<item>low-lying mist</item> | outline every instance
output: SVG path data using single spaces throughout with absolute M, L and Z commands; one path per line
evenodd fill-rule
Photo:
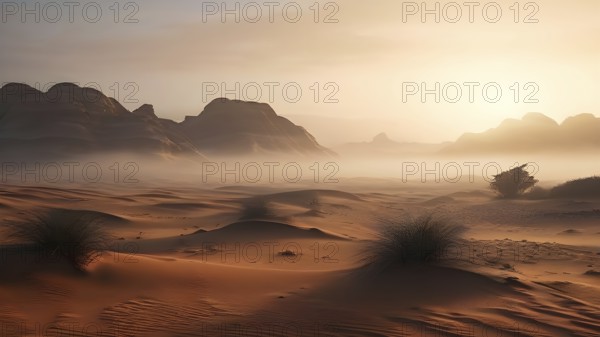
M 553 155 L 549 154 L 454 157 L 433 155 L 421 156 L 414 155 L 393 157 L 371 156 L 365 155 L 358 157 L 345 156 L 313 158 L 294 156 L 221 157 L 202 161 L 192 156 L 145 156 L 123 153 L 106 153 L 101 155 L 49 160 L 17 159 L 4 159 L 0 168 L 0 179 L 4 184 L 27 185 L 57 185 L 70 184 L 87 185 L 102 184 L 127 186 L 173 184 L 199 188 L 228 185 L 316 185 L 324 189 L 334 189 L 347 183 L 351 184 L 361 179 L 365 182 L 376 180 L 394 181 L 396 186 L 400 184 L 441 185 L 458 184 L 467 188 L 478 188 L 490 182 L 496 174 L 527 163 L 527 171 L 540 181 L 538 186 L 549 187 L 570 180 L 598 175 L 596 154 L 586 153 Z

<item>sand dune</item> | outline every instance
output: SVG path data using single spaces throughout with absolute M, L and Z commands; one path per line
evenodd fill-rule
M 494 1 L 308 1 L 32 1 L 20 0 L 0 3 L 0 70 L 4 82 L 0 83 L 0 337 L 600 337 L 600 0 Z
M 234 223 L 219 229 L 214 230 L 202 235 L 202 237 L 207 239 L 225 236 L 236 241 L 241 239 L 248 240 L 264 239 L 266 240 L 274 238 L 323 239 L 343 239 L 334 235 L 326 233 L 316 228 L 301 228 L 287 224 L 274 222 L 262 221 L 243 221 Z
M 341 190 L 256 190 L 241 188 L 198 189 L 184 186 L 142 187 L 134 194 L 126 188 L 114 188 L 101 193 L 80 189 L 4 187 L 1 213 L 6 220 L 22 217 L 18 212 L 60 207 L 107 220 L 104 226 L 117 238 L 104 256 L 88 268 L 88 274 L 75 273 L 65 263 L 36 259 L 35 251 L 20 245 L 2 246 L 2 265 L 9 269 L 0 278 L 0 319 L 6 327 L 6 336 L 23 336 L 13 323 L 18 322 L 35 335 L 35 322 L 44 322 L 53 333 L 68 333 L 74 324 L 94 326 L 102 332 L 71 331 L 74 336 L 132 336 L 403 336 L 596 336 L 600 330 L 600 288 L 597 277 L 600 262 L 595 211 L 600 205 L 592 200 L 499 200 L 485 190 L 442 189 L 424 189 L 418 192 L 395 192 L 352 193 Z M 378 274 L 365 272 L 361 253 L 376 234 L 380 219 L 429 210 L 451 218 L 468 228 L 464 240 L 448 250 L 445 262 L 438 266 L 410 266 Z M 254 199 L 266 199 L 284 220 L 238 220 L 244 203 Z M 547 214 L 567 213 L 563 218 Z M 573 229 L 575 234 L 559 234 Z

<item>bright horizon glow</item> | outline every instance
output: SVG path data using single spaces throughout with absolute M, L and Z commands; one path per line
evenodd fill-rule
M 208 82 L 225 83 L 229 87 L 239 84 L 274 82 L 299 84 L 304 92 L 300 101 L 292 104 L 278 91 L 270 102 L 264 85 L 261 101 L 270 103 L 276 112 L 307 128 L 323 145 L 330 146 L 347 142 L 367 141 L 382 131 L 398 141 L 435 142 L 452 141 L 465 132 L 480 132 L 496 126 L 505 118 L 520 118 L 528 112 L 540 112 L 560 122 L 570 116 L 582 113 L 598 114 L 597 92 L 600 86 L 600 46 L 597 39 L 600 34 L 600 23 L 595 17 L 600 11 L 600 1 L 582 0 L 565 3 L 553 1 L 539 1 L 538 23 L 514 23 L 510 7 L 515 1 L 498 1 L 504 10 L 503 19 L 494 25 L 476 16 L 476 23 L 469 23 L 466 17 L 458 23 L 421 23 L 418 16 L 409 17 L 407 23 L 402 22 L 402 4 L 388 0 L 376 5 L 339 1 L 338 24 L 313 23 L 311 11 L 305 5 L 304 19 L 293 25 L 280 19 L 274 23 L 221 23 L 216 17 L 202 23 L 202 4 L 185 0 L 176 6 L 156 1 L 139 3 L 138 23 L 114 23 L 111 17 L 94 24 L 84 22 L 23 24 L 14 19 L 1 24 L 4 32 L 0 37 L 2 82 L 24 82 L 31 85 L 55 82 L 98 83 L 106 95 L 115 97 L 131 111 L 144 103 L 153 104 L 158 115 L 180 121 L 187 115 L 198 115 L 209 100 L 224 95 L 217 94 L 203 99 L 203 86 Z M 488 104 L 479 94 L 471 104 L 465 97 L 457 103 L 427 101 L 423 104 L 416 94 L 404 104 L 402 97 L 403 82 L 426 82 L 430 88 L 436 83 L 463 82 L 499 83 L 503 91 L 502 101 Z M 522 88 L 527 82 L 534 82 L 540 90 L 534 97 L 540 103 L 522 103 L 524 96 L 532 91 Z M 327 104 L 322 102 L 330 91 L 322 87 L 329 82 L 334 82 L 340 90 L 334 97 L 340 102 Z M 131 81 L 140 88 L 131 101 L 124 99 L 130 92 L 124 86 Z M 512 101 L 514 93 L 510 88 L 515 81 L 521 84 L 519 104 Z M 313 83 L 320 83 L 319 103 L 314 103 Z M 114 83 L 121 89 L 116 94 Z

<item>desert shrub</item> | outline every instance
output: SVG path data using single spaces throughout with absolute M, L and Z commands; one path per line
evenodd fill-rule
M 596 176 L 585 178 L 580 179 L 572 180 L 565 183 L 557 186 L 551 189 L 550 194 L 551 197 L 562 198 L 600 198 L 600 177 Z
M 320 210 L 320 209 L 322 205 L 320 200 L 318 199 L 320 198 L 315 198 L 311 200 L 308 205 L 308 208 L 314 210 Z
M 102 228 L 97 218 L 88 215 L 84 213 L 65 210 L 53 210 L 46 213 L 33 215 L 26 220 L 9 224 L 8 231 L 8 236 L 32 245 L 42 256 L 63 258 L 77 270 L 82 270 L 90 263 L 97 259 L 107 247 L 109 237 Z
M 396 265 L 419 264 L 430 264 L 442 261 L 448 248 L 459 241 L 464 229 L 443 218 L 437 218 L 432 215 L 425 215 L 415 218 L 410 217 L 399 221 L 388 221 L 384 224 L 377 240 L 368 246 L 365 256 L 366 265 L 382 270 Z
M 524 165 L 517 167 L 494 176 L 493 180 L 490 184 L 491 188 L 496 191 L 504 198 L 515 198 L 521 195 L 529 189 L 535 186 L 539 182 L 534 177 L 530 175 L 525 168 L 529 165 L 524 163 Z
M 550 192 L 548 189 L 537 186 L 535 186 L 532 188 L 523 195 L 525 198 L 530 199 L 536 200 L 539 199 L 544 199 L 548 197 Z
M 286 251 L 279 252 L 278 255 L 281 256 L 290 257 L 294 257 L 298 254 L 290 250 L 284 250 Z
M 242 209 L 240 217 L 240 220 L 263 220 L 272 218 L 274 215 L 272 211 L 269 206 L 269 202 L 263 198 L 252 198 L 245 201 L 242 205 Z

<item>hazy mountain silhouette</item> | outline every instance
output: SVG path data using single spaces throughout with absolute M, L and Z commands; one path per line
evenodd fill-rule
M 389 155 L 393 156 L 411 154 L 431 154 L 436 152 L 443 148 L 448 143 L 438 144 L 433 144 L 410 142 L 400 142 L 390 139 L 386 133 L 380 133 L 373 138 L 370 142 L 350 143 L 346 143 L 334 149 L 343 155 Z
M 154 155 L 193 154 L 201 156 L 191 143 L 184 141 L 175 135 L 159 121 L 139 113 L 131 113 L 115 100 L 92 88 L 81 88 L 71 83 L 63 83 L 52 86 L 45 94 L 24 84 L 9 84 L 0 89 L 0 151 L 18 156 L 62 157 L 101 152 L 131 152 L 143 155 Z
M 191 155 L 204 160 L 203 154 L 215 156 L 268 155 L 315 156 L 331 156 L 336 154 L 322 146 L 305 129 L 278 115 L 268 104 L 219 98 L 209 103 L 198 116 L 189 116 L 181 123 L 158 117 L 151 105 L 146 104 L 131 112 L 126 109 L 117 101 L 92 88 L 82 88 L 70 83 L 57 84 L 44 93 L 24 84 L 11 83 L 0 88 L 0 154 L 44 159 L 102 152 L 128 152 L 145 155 Z M 349 143 L 336 148 L 340 153 L 351 155 L 387 155 L 444 153 L 457 154 L 519 153 L 587 150 L 600 148 L 600 119 L 591 114 L 582 114 L 568 118 L 561 124 L 540 113 L 529 113 L 521 119 L 507 119 L 497 127 L 482 133 L 466 133 L 453 143 L 429 144 L 399 142 L 392 140 L 383 132 L 369 142 Z
M 591 114 L 582 114 L 568 118 L 561 124 L 540 113 L 529 113 L 519 120 L 515 119 L 508 119 L 504 121 L 497 127 L 482 133 L 467 133 L 458 138 L 457 141 L 444 148 L 441 152 L 450 154 L 467 153 L 514 153 L 541 152 L 598 150 L 600 146 L 600 119 Z
M 210 102 L 199 116 L 186 118 L 184 122 L 178 123 L 168 119 L 159 118 L 151 105 L 145 104 L 131 113 L 117 101 L 92 88 L 82 88 L 70 83 L 62 83 L 54 86 L 44 93 L 24 84 L 8 84 L 0 89 L 0 152 L 5 155 L 41 158 L 66 157 L 105 152 L 121 152 L 142 155 L 191 155 L 205 160 L 202 151 L 216 155 L 232 155 L 265 153 L 298 155 L 333 154 L 319 144 L 306 130 L 277 115 L 268 104 L 233 101 L 221 99 Z
M 268 104 L 242 101 L 221 98 L 211 101 L 198 116 L 188 116 L 181 124 L 183 132 L 199 150 L 207 154 L 228 155 L 260 154 L 281 153 L 304 156 L 311 155 L 334 155 L 334 153 L 319 144 L 312 135 L 302 127 L 294 124 L 286 118 L 277 115 Z

